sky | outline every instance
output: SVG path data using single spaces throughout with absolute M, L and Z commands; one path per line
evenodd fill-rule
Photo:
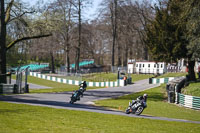
M 86 17 L 86 19 L 90 19 L 90 20 L 94 18 L 94 15 L 97 9 L 98 9 L 98 5 L 104 0 L 93 0 L 93 5 L 92 6 L 87 8 L 88 9 L 85 9 L 84 13 L 84 17 Z M 33 5 L 35 5 L 38 0 L 21 0 L 24 2 L 28 3 L 32 6 Z M 45 2 L 50 2 L 54 0 L 52 0 L 42 0 Z

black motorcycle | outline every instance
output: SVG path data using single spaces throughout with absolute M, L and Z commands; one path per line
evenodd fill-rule
M 139 115 L 143 112 L 144 108 L 146 108 L 147 107 L 146 102 L 136 101 L 138 100 L 134 101 L 134 100 L 131 102 L 129 102 L 129 105 L 125 112 L 127 114 L 133 113 L 134 114 Z
M 72 94 L 70 102 L 72 104 L 78 100 L 80 100 L 80 97 L 83 96 L 83 92 L 80 88 L 79 90 L 77 90 Z

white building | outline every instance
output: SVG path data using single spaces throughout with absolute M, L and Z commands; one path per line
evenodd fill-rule
M 139 62 L 136 61 L 132 62 L 128 61 L 128 73 L 142 73 L 146 74 L 144 73 L 148 74 L 146 73 L 151 74 L 162 74 L 166 72 L 167 72 L 167 68 L 166 63 L 162 62 L 156 62 L 158 63 L 154 62 L 143 61 Z

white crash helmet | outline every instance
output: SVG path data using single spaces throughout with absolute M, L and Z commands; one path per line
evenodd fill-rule
M 148 95 L 146 93 L 142 96 L 144 97 L 147 97 Z

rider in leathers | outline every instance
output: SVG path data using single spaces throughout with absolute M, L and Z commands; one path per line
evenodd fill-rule
M 136 99 L 138 100 L 132 100 L 132 105 L 136 103 L 137 102 L 139 102 L 145 106 L 146 106 L 147 98 L 148 95 L 146 94 L 142 95 L 144 96 L 140 96 Z

